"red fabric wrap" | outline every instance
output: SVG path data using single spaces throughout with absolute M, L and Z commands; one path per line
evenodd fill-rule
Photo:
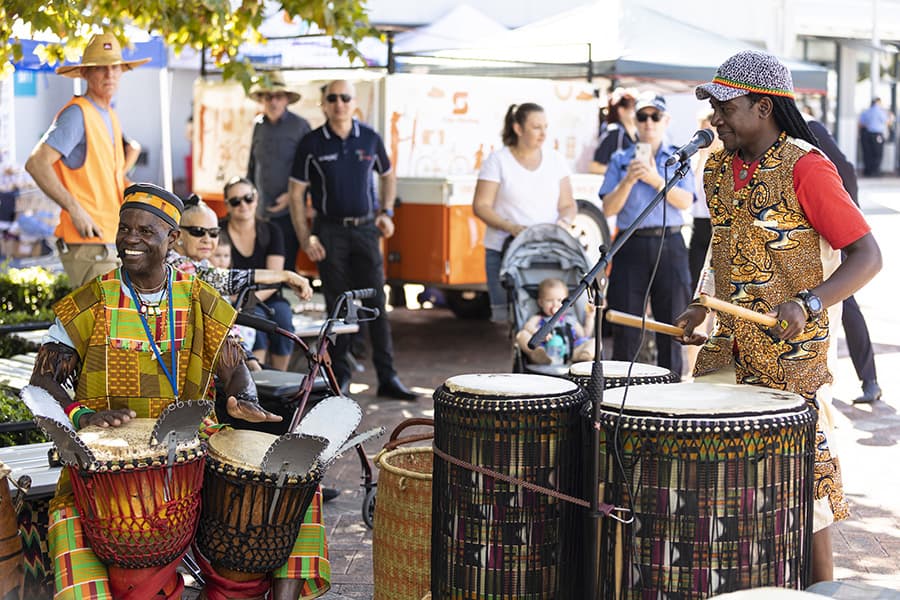
M 205 583 L 204 590 L 207 600 L 245 600 L 263 598 L 271 587 L 271 579 L 268 575 L 246 581 L 235 581 L 227 578 L 218 573 L 200 552 L 195 547 L 194 557 L 202 573 Z
M 113 566 L 108 566 L 108 572 L 110 587 L 113 597 L 119 600 L 141 600 L 165 598 L 167 600 L 177 600 L 181 598 L 184 590 L 184 582 L 182 576 L 175 571 L 181 559 L 180 557 L 165 566 L 140 569 L 126 569 Z

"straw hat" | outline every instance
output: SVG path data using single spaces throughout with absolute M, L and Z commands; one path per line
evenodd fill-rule
M 57 68 L 56 73 L 67 77 L 76 78 L 80 77 L 80 70 L 83 67 L 121 65 L 124 72 L 151 61 L 147 58 L 128 61 L 123 60 L 120 44 L 114 35 L 110 33 L 95 34 L 89 42 L 84 52 L 81 63 L 76 65 L 68 65 Z
M 250 98 L 258 102 L 263 102 L 262 95 L 266 93 L 284 93 L 288 98 L 288 103 L 293 104 L 301 99 L 301 94 L 287 88 L 283 75 L 280 71 L 270 71 L 268 74 L 269 85 L 267 87 L 263 81 L 258 82 L 249 93 Z

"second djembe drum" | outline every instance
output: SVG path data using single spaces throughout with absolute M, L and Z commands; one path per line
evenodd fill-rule
M 743 589 L 765 586 L 805 588 L 811 561 L 813 468 L 816 413 L 801 396 L 756 386 L 687 383 L 639 386 L 630 388 L 623 408 L 624 387 L 605 392 L 601 417 L 600 480 L 605 483 L 606 502 L 633 510 L 634 522 L 626 526 L 609 518 L 603 521 L 599 581 L 603 599 L 704 598 Z
M 203 506 L 197 534 L 197 547 L 218 573 L 231 580 L 242 581 L 259 577 L 281 566 L 290 555 L 307 510 L 313 499 L 322 476 L 318 466 L 303 474 L 282 476 L 263 472 L 261 467 L 266 452 L 277 439 L 276 435 L 248 430 L 224 430 L 210 437 L 203 495 Z
M 574 598 L 577 568 L 578 505 L 523 485 L 522 481 L 576 496 L 580 493 L 579 414 L 584 402 L 584 392 L 568 379 L 522 374 L 492 375 L 463 375 L 450 378 L 435 393 L 435 420 L 432 521 L 432 593 L 435 598 L 477 600 L 563 600 Z M 494 473 L 520 480 L 515 482 L 496 477 Z

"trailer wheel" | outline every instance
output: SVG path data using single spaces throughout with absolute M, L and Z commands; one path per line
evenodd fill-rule
M 579 199 L 577 203 L 578 212 L 573 223 L 577 233 L 576 237 L 580 242 L 590 260 L 594 263 L 599 259 L 599 247 L 604 244 L 608 249 L 612 241 L 607 221 L 600 208 L 588 201 Z
M 452 290 L 448 289 L 444 291 L 446 300 L 448 306 L 455 315 L 460 318 L 471 319 L 489 319 L 491 314 L 490 301 L 487 292 L 468 290 Z

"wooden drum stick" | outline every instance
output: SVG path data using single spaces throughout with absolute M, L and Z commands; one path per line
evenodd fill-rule
M 775 326 L 778 320 L 774 317 L 761 313 L 706 295 L 701 295 L 698 300 L 699 303 L 710 309 L 730 314 L 737 317 L 769 327 Z
M 637 328 L 642 328 L 642 317 L 609 309 L 606 313 L 605 318 L 612 323 Z M 682 328 L 653 320 L 648 318 L 645 322 L 647 330 L 658 332 L 674 336 L 681 336 L 685 333 Z

